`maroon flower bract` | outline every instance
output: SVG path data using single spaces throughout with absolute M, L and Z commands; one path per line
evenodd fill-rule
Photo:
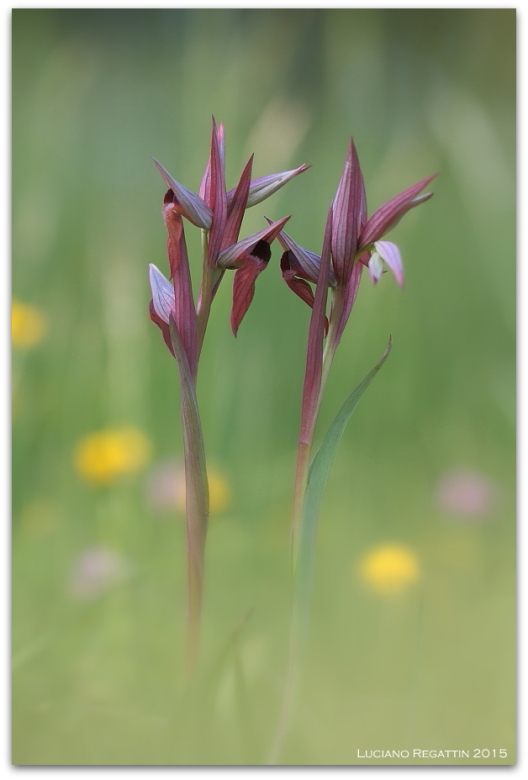
M 240 241 L 239 234 L 245 210 L 269 197 L 287 182 L 309 168 L 305 165 L 289 171 L 251 180 L 253 154 L 246 165 L 236 188 L 226 192 L 224 166 L 225 153 L 223 124 L 217 126 L 213 118 L 213 125 L 209 160 L 201 182 L 199 194 L 195 194 L 175 180 L 158 161 L 154 161 L 165 183 L 169 188 L 165 196 L 164 215 L 172 248 L 168 250 L 171 276 L 175 285 L 175 305 L 174 318 L 190 364 L 196 368 L 211 304 L 226 269 L 236 269 L 247 264 L 248 258 L 253 256 L 255 246 L 261 241 L 271 244 L 289 217 L 283 219 Z M 206 244 L 202 285 L 194 313 L 191 284 L 184 269 L 188 267 L 182 216 L 206 233 Z M 247 309 L 247 293 L 239 278 L 234 287 L 234 299 L 231 321 L 237 323 L 234 333 Z M 161 329 L 168 344 L 167 331 L 159 322 L 165 322 L 163 312 L 156 308 L 157 296 L 153 293 L 150 317 Z M 193 319 L 197 319 L 197 347 L 192 346 L 191 332 Z M 174 274 L 182 255 L 184 281 L 175 278 Z M 253 285 L 257 275 L 265 268 L 253 265 Z M 166 209 L 170 203 L 170 218 Z M 175 230 L 179 233 L 176 241 Z M 197 354 L 187 354 L 188 350 Z
M 379 240 L 397 224 L 407 211 L 432 197 L 433 193 L 419 194 L 435 176 L 427 177 L 390 200 L 379 208 L 367 220 L 367 209 L 364 183 L 355 146 L 352 138 L 338 187 L 331 206 L 333 222 L 331 241 L 331 266 L 329 278 L 329 284 L 334 290 L 330 320 L 331 337 L 334 347 L 338 344 L 356 298 L 363 266 L 367 266 L 373 283 L 379 280 L 385 263 L 392 271 L 399 285 L 403 286 L 404 278 L 400 252 L 395 243 Z M 292 291 L 309 305 L 313 306 L 313 293 L 307 282 L 317 283 L 321 257 L 299 245 L 282 230 L 277 238 L 285 251 L 280 262 L 284 280 Z

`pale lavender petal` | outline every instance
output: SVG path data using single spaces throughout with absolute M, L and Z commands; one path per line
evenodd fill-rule
M 375 249 L 393 273 L 399 286 L 402 287 L 404 283 L 404 277 L 403 266 L 400 252 L 398 248 L 394 243 L 386 241 L 377 241 L 374 245 Z
M 278 240 L 284 250 L 290 250 L 298 261 L 305 274 L 309 277 L 311 281 L 316 282 L 318 278 L 321 259 L 320 255 L 310 251 L 298 245 L 282 230 L 278 237 Z M 332 286 L 335 286 L 335 276 L 332 271 L 330 278 L 332 282 Z
M 412 208 L 428 200 L 433 196 L 433 192 L 428 192 L 423 194 L 422 194 L 412 199 L 411 204 Z
M 175 307 L 175 298 L 173 286 L 164 276 L 154 264 L 149 264 L 149 278 L 152 295 L 152 301 L 155 312 L 164 322 L 168 324 L 170 314 L 174 315 Z
M 255 205 L 266 199 L 282 187 L 290 180 L 299 174 L 307 170 L 310 166 L 304 164 L 298 168 L 292 170 L 266 176 L 251 181 L 247 204 L 247 208 Z M 235 188 L 227 193 L 228 206 L 235 193 Z
M 259 241 L 266 241 L 270 245 L 280 232 L 285 223 L 291 218 L 288 216 L 269 225 L 269 226 L 227 248 L 220 253 L 217 260 L 217 266 L 221 268 L 236 268 L 244 262 L 246 254 L 251 251 Z
M 212 212 L 200 196 L 189 190 L 172 178 L 159 162 L 153 158 L 154 162 L 158 169 L 167 186 L 173 191 L 175 198 L 183 216 L 195 225 L 203 229 L 210 229 L 212 221 Z
M 373 252 L 369 260 L 368 265 L 368 271 L 372 282 L 376 285 L 379 280 L 383 271 L 383 263 L 380 256 L 377 252 Z

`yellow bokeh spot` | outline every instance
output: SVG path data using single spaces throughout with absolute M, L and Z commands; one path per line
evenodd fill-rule
M 217 472 L 213 470 L 208 470 L 209 499 L 210 505 L 210 511 L 212 514 L 224 512 L 229 507 L 231 500 L 231 494 L 229 486 L 226 480 Z
M 213 468 L 208 467 L 207 472 L 208 476 L 209 496 L 209 508 L 210 514 L 218 514 L 227 510 L 231 503 L 231 491 L 228 483 L 222 475 Z M 182 468 L 181 476 L 176 485 L 176 501 L 178 510 L 184 514 L 186 510 L 185 475 Z
M 150 459 L 152 450 L 150 442 L 142 432 L 136 429 L 128 427 L 102 430 L 91 434 L 80 441 L 75 452 L 75 464 L 77 472 L 86 481 L 95 484 L 109 484 L 124 475 L 135 473 L 144 468 Z
M 407 546 L 396 544 L 388 544 L 376 548 L 367 553 L 361 560 L 359 566 L 360 577 L 369 589 L 381 595 L 394 595 L 402 593 L 408 586 L 416 582 L 420 576 L 420 569 L 418 559 L 413 550 Z
M 42 339 L 47 329 L 47 321 L 45 316 L 41 310 L 33 306 L 21 303 L 17 301 L 12 301 L 12 342 L 14 346 L 22 348 L 29 348 L 39 343 Z

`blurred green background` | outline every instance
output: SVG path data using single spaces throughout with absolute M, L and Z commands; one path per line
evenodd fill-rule
M 185 692 L 181 671 L 184 598 L 184 524 L 174 479 L 181 453 L 177 370 L 148 314 L 147 263 L 166 269 L 165 234 L 160 213 L 163 185 L 150 157 L 154 156 L 181 182 L 196 192 L 208 155 L 211 114 L 226 125 L 227 187 L 232 187 L 251 152 L 256 177 L 308 163 L 314 166 L 246 216 L 241 236 L 257 230 L 270 218 L 293 214 L 287 231 L 303 246 L 320 252 L 324 220 L 353 133 L 366 182 L 369 212 L 411 184 L 436 171 L 434 199 L 408 215 L 390 237 L 401 246 L 407 283 L 401 291 L 389 274 L 374 288 L 366 275 L 333 368 L 318 427 L 324 431 L 347 394 L 376 362 L 392 334 L 393 353 L 350 421 L 327 487 L 318 536 L 311 639 L 300 705 L 282 758 L 288 764 L 359 764 L 358 751 L 467 749 L 470 759 L 378 761 L 374 763 L 514 763 L 515 724 L 515 10 L 226 10 L 14 10 L 13 17 L 13 292 L 18 306 L 13 338 L 13 762 L 20 764 L 264 764 L 276 721 L 287 656 L 289 587 L 288 541 L 299 408 L 309 311 L 280 278 L 278 246 L 235 341 L 229 329 L 230 278 L 215 301 L 200 368 L 199 398 L 217 500 L 208 538 L 202 669 L 199 691 Z M 136 463 L 101 484 L 75 461 L 76 448 L 95 432 L 111 437 L 123 425 L 144 437 Z M 188 247 L 199 271 L 199 231 L 187 226 Z M 368 573 L 368 556 L 389 546 L 385 559 Z

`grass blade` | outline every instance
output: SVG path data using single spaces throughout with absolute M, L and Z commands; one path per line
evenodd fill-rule
M 311 462 L 302 510 L 298 555 L 294 573 L 294 585 L 288 668 L 285 682 L 282 708 L 267 763 L 269 765 L 277 765 L 290 728 L 295 709 L 308 630 L 313 565 L 317 525 L 323 493 L 338 446 L 347 423 L 364 392 L 387 358 L 393 342 L 390 338 L 387 347 L 381 359 L 349 396 L 339 411 Z
M 334 419 L 312 461 L 309 472 L 303 508 L 299 547 L 298 565 L 296 571 L 294 611 L 300 648 L 303 646 L 307 628 L 314 554 L 317 526 L 323 492 L 344 430 L 353 411 L 372 380 L 388 357 L 392 344 L 391 338 L 384 353 L 380 360 L 348 397 Z

